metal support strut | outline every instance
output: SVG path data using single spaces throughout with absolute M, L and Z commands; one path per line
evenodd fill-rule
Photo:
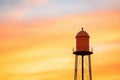
M 77 80 L 77 71 L 78 59 L 78 55 L 75 55 L 75 69 L 74 76 L 74 80 Z
M 82 80 L 84 80 L 84 56 L 82 54 Z
M 92 75 L 91 64 L 91 56 L 89 54 L 88 58 L 89 66 L 89 76 L 90 80 L 92 80 Z

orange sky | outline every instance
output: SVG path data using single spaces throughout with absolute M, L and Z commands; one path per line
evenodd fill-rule
M 75 36 L 77 32 L 81 30 L 81 27 L 84 27 L 84 31 L 85 29 L 89 34 L 91 38 L 90 37 L 91 44 L 90 44 L 93 48 L 94 49 L 94 53 L 92 56 L 92 64 L 93 76 L 93 80 L 119 80 L 120 78 L 120 57 L 119 59 L 120 53 L 120 48 L 119 50 L 120 44 L 120 36 L 119 38 L 120 32 L 119 33 L 120 27 L 120 12 L 118 11 L 109 11 L 105 12 L 99 12 L 87 14 L 84 14 L 70 15 L 62 17 L 54 17 L 47 19 L 42 20 L 38 19 L 34 19 L 30 21 L 11 21 L 4 21 L 0 23 L 1 28 L 0 31 L 0 52 L 1 50 L 0 57 L 0 80 L 73 80 L 74 66 L 74 55 L 72 54 L 72 50 L 73 46 L 75 49 Z
M 2 0 L 0 3 L 0 80 L 73 80 L 74 74 L 74 56 L 72 50 L 76 46 L 75 37 L 77 33 L 81 30 L 81 27 L 84 27 L 84 30 L 88 32 L 90 36 L 90 47 L 93 47 L 94 53 L 92 56 L 92 66 L 93 80 L 120 80 L 120 48 L 119 50 L 120 44 L 120 11 L 119 7 L 120 1 L 109 0 L 103 1 L 105 0 L 95 0 L 87 1 L 89 0 L 84 1 L 80 0 L 10 0 L 12 1 L 6 0 Z

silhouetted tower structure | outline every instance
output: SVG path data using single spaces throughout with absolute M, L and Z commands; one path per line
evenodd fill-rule
M 91 63 L 91 54 L 93 54 L 93 51 L 89 51 L 89 38 L 90 38 L 89 34 L 85 31 L 83 29 L 82 27 L 82 29 L 76 36 L 76 51 L 72 53 L 75 55 L 75 67 L 74 76 L 74 80 L 92 80 L 92 76 Z

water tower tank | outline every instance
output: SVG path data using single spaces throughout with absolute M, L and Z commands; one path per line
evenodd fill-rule
M 82 30 L 79 32 L 78 33 L 76 36 L 76 50 L 79 51 L 89 51 L 89 38 L 90 38 L 88 33 L 87 32 L 83 30 L 83 27 Z

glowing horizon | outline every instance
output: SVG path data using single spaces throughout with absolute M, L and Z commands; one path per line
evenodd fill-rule
M 104 0 L 99 1 L 97 0 L 88 1 L 76 0 L 65 0 L 67 1 L 61 0 L 62 1 L 56 0 L 10 0 L 12 1 L 6 0 L 2 0 L 4 1 L 0 1 L 0 39 L 0 80 L 73 80 L 74 74 L 74 56 L 72 53 L 72 48 L 75 48 L 76 44 L 75 43 L 75 36 L 81 29 L 81 27 L 84 27 L 84 30 L 88 32 L 90 36 L 90 47 L 93 47 L 94 53 L 92 56 L 92 60 L 93 80 L 120 80 L 120 69 L 119 71 L 120 63 L 119 53 L 120 51 L 120 36 L 119 38 L 120 32 L 120 14 L 119 5 L 120 1 L 108 0 L 104 1 Z

